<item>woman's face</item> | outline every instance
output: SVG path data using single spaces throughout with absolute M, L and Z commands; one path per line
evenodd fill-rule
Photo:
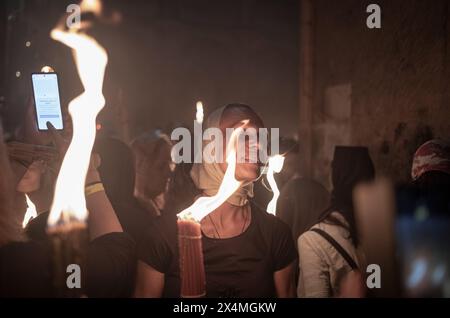
M 148 198 L 153 198 L 166 190 L 167 182 L 171 175 L 171 166 L 170 145 L 166 144 L 163 144 L 156 153 L 146 154 L 142 153 L 138 154 L 140 160 L 136 168 L 136 175 L 135 188 L 136 192 L 144 195 Z
M 231 128 L 238 129 L 236 128 L 243 127 L 248 132 L 252 131 L 256 133 L 253 138 L 245 136 L 247 137 L 238 140 L 237 147 L 242 147 L 243 151 L 237 150 L 236 158 L 237 162 L 236 165 L 235 176 L 236 180 L 244 182 L 249 182 L 253 181 L 259 177 L 260 159 L 258 155 L 258 151 L 260 146 L 259 142 L 258 129 L 263 128 L 251 122 L 244 125 L 241 121 L 240 123 L 236 124 Z M 223 172 L 225 172 L 227 168 L 227 164 L 225 160 L 227 154 L 226 151 L 227 146 L 224 141 L 223 149 L 224 157 L 224 162 L 219 164 Z M 240 143 L 244 142 L 244 145 L 240 145 Z

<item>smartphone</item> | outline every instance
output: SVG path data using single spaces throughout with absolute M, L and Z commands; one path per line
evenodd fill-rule
M 48 129 L 46 124 L 49 122 L 58 130 L 63 130 L 63 120 L 61 108 L 59 89 L 57 73 L 32 73 L 32 84 L 35 108 L 37 120 L 38 130 L 43 131 Z

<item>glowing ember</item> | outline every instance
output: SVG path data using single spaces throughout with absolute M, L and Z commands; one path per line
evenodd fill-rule
M 34 204 L 28 196 L 29 195 L 25 194 L 27 205 L 27 209 L 22 223 L 22 227 L 25 228 L 29 222 L 30 221 L 34 218 L 37 217 L 37 212 L 36 208 Z
M 283 167 L 284 161 L 285 158 L 281 155 L 276 155 L 269 158 L 269 165 L 268 169 L 267 176 L 268 181 L 273 193 L 273 197 L 271 201 L 268 203 L 266 211 L 271 214 L 275 215 L 276 211 L 276 207 L 278 198 L 280 194 L 278 187 L 274 178 L 274 173 L 280 173 Z
M 203 105 L 201 101 L 198 101 L 196 104 L 196 119 L 197 123 L 202 124 L 204 118 L 204 114 Z
M 229 143 L 227 145 L 227 156 L 226 160 L 227 164 L 227 168 L 222 182 L 216 195 L 209 197 L 200 197 L 189 207 L 181 212 L 177 216 L 181 219 L 192 219 L 198 222 L 211 212 L 216 209 L 230 197 L 240 187 L 241 183 L 235 179 L 236 155 L 236 144 L 238 136 L 243 132 L 243 126 L 248 123 L 248 120 L 244 121 L 242 126 L 234 130 L 230 137 Z
M 106 51 L 91 37 L 73 30 L 65 31 L 55 28 L 51 33 L 52 38 L 72 48 L 80 78 L 84 88 L 84 92 L 69 103 L 69 112 L 71 116 L 73 125 L 73 136 L 63 161 L 56 184 L 53 202 L 48 220 L 48 226 L 55 226 L 59 221 L 68 222 L 71 218 L 82 222 L 87 218 L 87 213 L 84 189 L 85 180 L 89 165 L 91 152 L 96 134 L 96 117 L 105 104 L 105 100 L 102 91 L 104 74 L 108 59 Z

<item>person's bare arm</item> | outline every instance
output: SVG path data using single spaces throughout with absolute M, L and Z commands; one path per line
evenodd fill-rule
M 296 296 L 295 289 L 295 261 L 284 268 L 279 270 L 274 273 L 274 280 L 277 297 L 282 298 L 293 298 Z
M 91 241 L 105 234 L 117 232 L 123 232 L 122 227 L 112 206 L 109 199 L 104 191 L 98 191 L 88 195 L 86 195 L 86 203 L 89 214 L 89 237 Z M 97 154 L 92 153 L 88 171 L 86 178 L 85 185 L 102 182 L 97 168 L 100 166 L 101 159 Z M 51 124 L 47 122 L 47 126 L 53 138 L 53 141 L 60 154 L 61 159 L 64 158 L 65 153 L 69 144 Z
M 109 233 L 118 232 L 123 232 L 122 227 L 112 206 L 105 192 L 106 191 L 99 191 L 86 196 L 86 202 L 89 213 L 89 235 L 91 241 L 98 237 Z M 97 182 L 101 182 L 98 171 L 94 168 L 89 170 L 86 180 L 86 184 Z
M 162 297 L 163 290 L 164 286 L 164 273 L 159 272 L 149 265 L 142 261 L 138 261 L 136 280 L 134 295 L 134 297 L 141 298 L 158 298 Z

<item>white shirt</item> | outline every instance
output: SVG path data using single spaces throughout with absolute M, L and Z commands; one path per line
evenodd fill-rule
M 311 231 L 307 231 L 298 238 L 299 262 L 299 278 L 297 292 L 298 297 L 331 297 L 339 295 L 339 283 L 342 278 L 353 269 L 350 266 L 337 250 L 324 238 L 320 234 Z M 349 237 L 349 232 L 341 226 L 329 224 L 322 222 L 311 227 L 320 229 L 326 232 L 334 238 L 347 252 L 359 266 L 360 264 L 358 259 L 357 252 Z M 331 214 L 345 224 L 348 224 L 340 213 L 334 212 Z

